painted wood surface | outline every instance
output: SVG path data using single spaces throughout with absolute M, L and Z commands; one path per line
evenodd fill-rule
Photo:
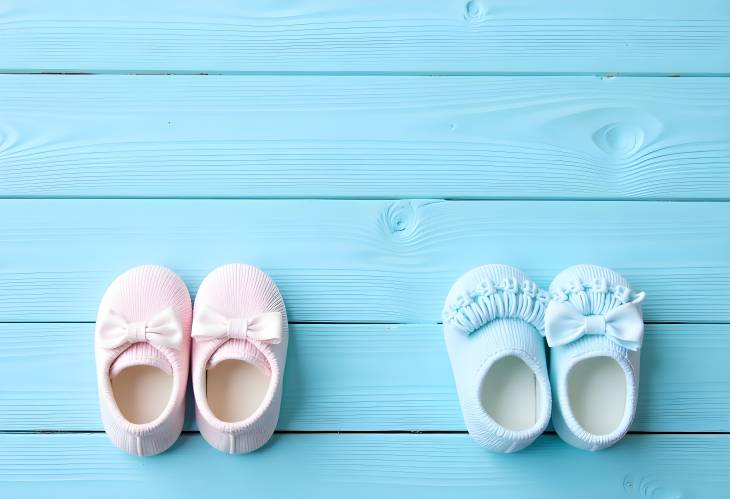
M 690 2 L 603 0 L 589 2 L 562 0 L 546 3 L 533 0 L 381 0 L 364 2 L 356 0 L 296 0 L 284 2 L 238 2 L 227 0 L 200 2 L 156 1 L 96 2 L 89 0 L 7 0 L 1 5 L 0 67 L 3 71 L 166 72 L 376 72 L 459 73 L 498 72 L 589 73 L 624 72 L 657 74 L 730 73 L 730 5 L 724 0 L 697 0 Z
M 110 75 L 74 76 L 7 75 L 0 79 L 0 197 L 304 197 L 498 199 L 730 199 L 730 79 L 721 78 L 476 77 L 356 77 L 128 76 Z
M 292 324 L 282 411 L 277 429 L 292 431 L 465 431 L 453 383 L 440 325 L 416 324 L 410 325 Z M 1 324 L 0 329 L 0 429 L 14 431 L 103 431 L 98 411 L 92 344 L 93 324 Z M 643 352 L 639 407 L 632 431 L 653 432 L 730 432 L 730 324 L 716 325 L 663 324 L 649 326 Z M 194 429 L 192 397 L 190 393 L 187 429 Z
M 636 289 L 646 290 L 645 319 L 650 322 L 730 322 L 730 203 L 602 202 L 516 202 L 255 200 L 3 200 L 0 205 L 0 322 L 95 321 L 99 298 L 115 276 L 130 267 L 144 263 L 163 264 L 179 272 L 194 292 L 202 278 L 215 267 L 230 262 L 250 262 L 270 272 L 280 286 L 293 322 L 438 322 L 444 299 L 454 280 L 468 269 L 486 262 L 506 262 L 522 268 L 543 287 L 563 268 L 581 262 L 599 263 L 622 271 Z
M 266 498 L 478 497 L 726 499 L 730 488 L 730 143 L 730 4 L 725 0 L 683 2 L 612 0 L 400 0 L 176 1 L 6 0 L 0 4 L 0 498 L 216 497 L 235 493 Z M 614 448 L 596 454 L 577 451 L 550 433 L 515 455 L 491 455 L 472 442 L 464 432 L 439 322 L 442 302 L 454 279 L 471 267 L 492 261 L 518 265 L 544 287 L 561 268 L 584 261 L 616 268 L 648 295 L 639 405 L 632 433 Z M 245 457 L 214 452 L 196 432 L 189 399 L 186 433 L 168 453 L 146 460 L 119 453 L 101 431 L 96 398 L 91 337 L 100 295 L 115 276 L 135 264 L 160 263 L 180 273 L 193 293 L 209 270 L 227 262 L 251 262 L 269 271 L 282 289 L 293 324 L 279 430 L 268 447 Z
M 184 435 L 169 452 L 153 458 L 136 458 L 122 454 L 108 444 L 104 434 L 0 435 L 0 485 L 10 498 L 72 497 L 76 498 L 181 497 L 211 497 L 237 491 L 256 497 L 387 498 L 413 497 L 438 498 L 452 495 L 467 498 L 501 498 L 532 497 L 565 499 L 585 497 L 588 489 L 594 499 L 700 497 L 704 499 L 725 499 L 730 485 L 730 435 L 630 435 L 615 448 L 591 454 L 571 448 L 554 436 L 543 436 L 527 450 L 509 455 L 490 454 L 472 443 L 466 435 L 392 434 L 291 434 L 274 436 L 272 443 L 256 454 L 229 456 L 212 449 L 197 435 Z

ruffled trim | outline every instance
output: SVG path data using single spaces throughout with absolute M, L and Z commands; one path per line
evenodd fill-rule
M 520 284 L 515 277 L 506 277 L 499 284 L 489 279 L 484 280 L 472 291 L 458 295 L 453 301 L 446 306 L 443 312 L 443 318 L 444 326 L 457 330 L 468 335 L 492 321 L 501 318 L 521 319 L 532 325 L 544 336 L 544 315 L 546 307 L 550 300 L 550 294 L 539 288 L 536 283 L 528 279 L 524 280 Z
M 571 298 L 586 299 L 588 293 L 597 294 L 602 294 L 609 298 L 613 298 L 622 304 L 631 303 L 639 303 L 645 299 L 645 292 L 637 292 L 624 285 L 616 284 L 610 284 L 606 278 L 598 277 L 588 282 L 573 278 L 568 287 L 555 290 L 551 293 L 551 299 L 555 301 L 562 302 L 571 300 Z

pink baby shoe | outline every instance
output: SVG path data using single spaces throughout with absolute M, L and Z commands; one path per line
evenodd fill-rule
M 116 446 L 130 454 L 142 456 L 158 454 L 169 448 L 179 436 L 183 426 L 190 346 L 191 300 L 184 282 L 172 271 L 160 266 L 147 265 L 133 268 L 116 278 L 102 297 L 96 322 L 95 347 L 97 379 L 102 420 L 108 436 Z
M 251 452 L 264 445 L 272 435 L 278 421 L 288 340 L 288 326 L 285 305 L 277 287 L 267 274 L 252 265 L 232 264 L 216 268 L 202 282 L 195 301 L 193 326 L 192 369 L 193 387 L 196 403 L 196 419 L 202 435 L 216 449 L 230 454 Z

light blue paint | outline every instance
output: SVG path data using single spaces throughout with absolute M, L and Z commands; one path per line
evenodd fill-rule
M 232 494 L 262 497 L 395 497 L 726 498 L 730 482 L 730 152 L 730 4 L 724 0 L 667 1 L 405 0 L 292 0 L 283 2 L 171 1 L 7 0 L 0 5 L 0 73 L 91 72 L 107 75 L 0 75 L 0 411 L 0 498 L 218 497 Z M 444 298 L 456 276 L 489 261 L 516 264 L 544 287 L 562 267 L 588 261 L 615 268 L 650 296 L 644 309 L 650 323 L 643 353 L 639 407 L 633 435 L 606 452 L 588 454 L 569 447 L 552 434 L 512 457 L 487 454 L 462 434 L 329 434 L 322 431 L 464 431 L 438 321 Z M 212 451 L 195 432 L 185 435 L 169 453 L 145 461 L 121 454 L 108 441 L 99 431 L 90 338 L 99 297 L 113 277 L 134 264 L 159 262 L 179 271 L 193 292 L 210 268 L 233 261 L 255 262 L 279 282 L 293 321 L 293 333 L 279 433 L 270 446 L 251 456 L 231 457 Z M 189 75 L 131 76 L 134 72 Z
M 589 453 L 569 447 L 553 435 L 540 437 L 532 447 L 508 456 L 490 453 L 474 444 L 466 435 L 368 434 L 295 434 L 274 436 L 272 442 L 255 454 L 232 456 L 215 451 L 198 435 L 184 435 L 167 453 L 151 458 L 128 457 L 110 445 L 103 434 L 77 434 L 69 435 L 0 435 L 0 486 L 7 497 L 39 498 L 54 497 L 103 497 L 107 498 L 150 497 L 168 498 L 225 497 L 233 493 L 259 497 L 386 498 L 414 497 L 431 498 L 536 497 L 554 499 L 589 497 L 597 499 L 670 499 L 680 497 L 725 498 L 730 482 L 728 471 L 730 435 L 632 435 L 619 445 L 600 453 Z
M 31 71 L 242 73 L 281 72 L 348 73 L 549 73 L 730 74 L 730 5 L 724 0 L 667 1 L 663 0 L 596 0 L 589 2 L 558 0 L 547 3 L 536 0 L 297 0 L 273 2 L 239 2 L 228 0 L 194 2 L 129 0 L 121 3 L 86 0 L 4 0 L 2 8 L 3 28 L 0 32 L 0 70 Z
M 575 263 L 591 262 L 615 269 L 650 297 L 644 306 L 646 320 L 666 322 L 730 322 L 730 203 L 594 202 L 502 202 L 278 200 L 0 200 L 0 244 L 0 321 L 94 321 L 100 295 L 116 275 L 140 263 L 159 263 L 178 271 L 194 293 L 201 279 L 214 267 L 231 262 L 249 262 L 269 271 L 279 284 L 293 322 L 438 322 L 445 297 L 454 280 L 465 271 L 485 262 L 507 262 L 522 269 L 544 288 L 559 271 Z
M 730 78 L 475 77 L 211 76 L 59 76 L 7 75 L 0 79 L 0 165 L 0 196 L 51 197 L 418 198 L 479 199 L 730 199 Z

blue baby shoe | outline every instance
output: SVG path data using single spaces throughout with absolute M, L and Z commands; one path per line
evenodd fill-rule
M 545 334 L 551 350 L 550 376 L 553 393 L 553 425 L 561 438 L 573 446 L 591 451 L 603 449 L 614 444 L 626 434 L 633 420 L 637 403 L 641 346 L 644 328 L 641 306 L 645 294 L 632 290 L 624 277 L 609 269 L 593 265 L 576 265 L 561 272 L 553 281 L 550 287 L 552 298 L 545 313 Z
M 550 297 L 516 267 L 492 264 L 475 268 L 459 278 L 448 293 L 443 313 L 444 334 L 463 416 L 470 436 L 481 445 L 497 452 L 513 452 L 528 446 L 544 431 L 550 420 L 551 396 L 547 373 L 543 332 L 544 312 Z

